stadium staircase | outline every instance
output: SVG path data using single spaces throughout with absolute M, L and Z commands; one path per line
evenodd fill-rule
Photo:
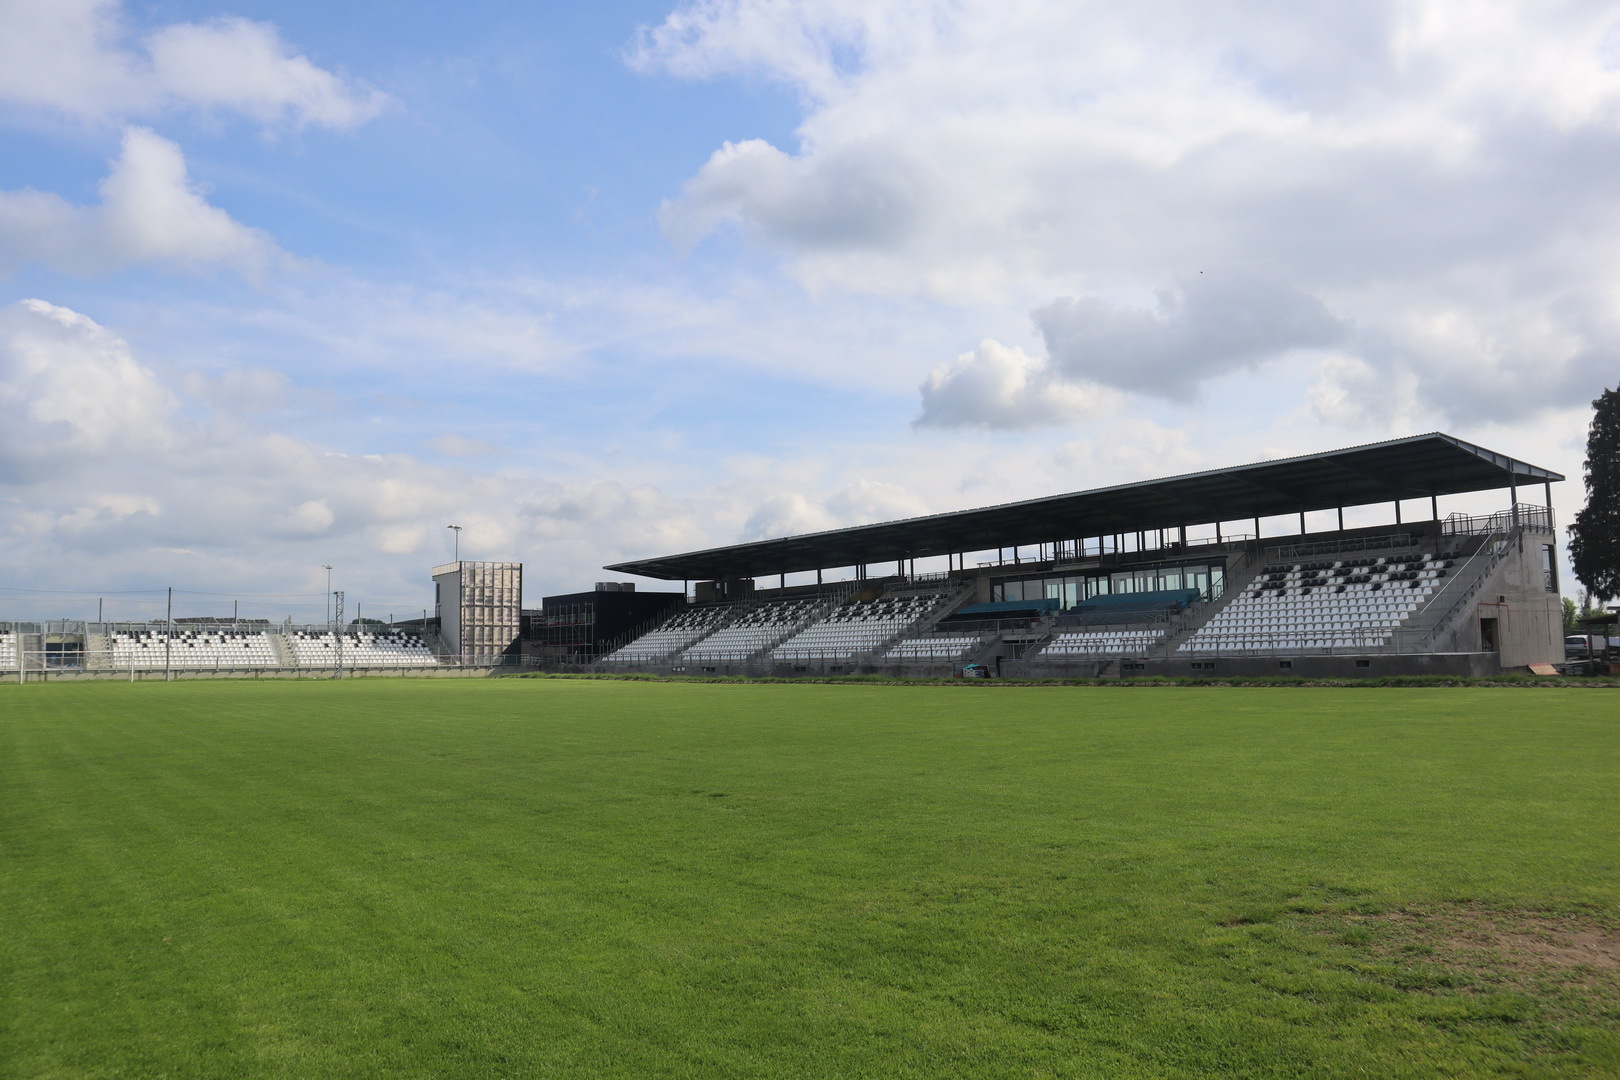
M 962 582 L 956 590 L 946 593 L 935 606 L 873 647 L 863 659 L 880 661 L 888 651 L 903 641 L 928 635 L 936 628 L 937 624 L 968 602 L 976 595 L 977 583 L 973 581 Z M 921 587 L 909 589 L 903 588 L 888 590 L 890 596 L 919 591 Z
M 91 669 L 109 669 L 113 667 L 111 638 L 107 633 L 87 633 L 85 639 L 84 667 Z
M 1203 603 L 1193 605 L 1175 621 L 1164 639 L 1157 644 L 1156 652 L 1166 657 L 1175 655 L 1177 649 L 1245 591 L 1252 587 L 1260 575 L 1263 566 L 1262 549 L 1257 544 L 1244 548 L 1238 560 L 1227 563 L 1224 575 L 1223 590 L 1221 595 Z
M 267 633 L 266 637 L 269 644 L 279 666 L 287 668 L 295 668 L 299 666 L 297 657 L 286 635 L 277 633 Z
M 1446 634 L 1455 630 L 1459 617 L 1468 613 L 1467 604 L 1479 591 L 1514 548 L 1524 530 L 1520 528 L 1488 533 L 1478 538 L 1476 548 L 1469 554 L 1467 550 L 1473 540 L 1461 547 L 1466 556 L 1451 573 L 1449 582 L 1410 617 L 1397 633 L 1397 639 L 1403 651 L 1430 651 Z
M 750 663 L 768 662 L 773 649 L 821 620 L 848 601 L 855 591 L 855 583 L 837 585 L 816 605 L 811 613 L 797 621 L 749 655 L 745 662 Z

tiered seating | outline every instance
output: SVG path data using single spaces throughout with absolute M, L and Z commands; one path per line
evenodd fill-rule
M 875 649 L 887 639 L 924 616 L 944 601 L 944 595 L 931 593 L 900 596 L 885 596 L 874 600 L 852 601 L 836 609 L 822 620 L 809 626 L 773 649 L 770 655 L 775 660 L 840 660 Z
M 1393 632 L 1440 588 L 1457 555 L 1453 552 L 1427 556 L 1415 554 L 1355 558 L 1332 562 L 1289 563 L 1265 566 L 1258 578 L 1177 649 L 1179 653 L 1375 648 L 1390 644 Z
M 173 668 L 275 667 L 279 663 L 267 636 L 262 633 L 187 630 L 175 632 L 167 650 L 164 643 L 169 636 L 163 631 L 115 631 L 109 635 L 111 664 L 118 668 L 163 668 L 166 661 Z
M 1155 643 L 1164 637 L 1167 627 L 1161 624 L 1157 627 L 1128 629 L 1115 628 L 1088 630 L 1070 630 L 1058 632 L 1035 658 L 1053 658 L 1083 656 L 1143 655 Z
M 16 670 L 18 659 L 17 634 L 8 632 L 0 634 L 0 670 Z
M 821 601 L 811 597 L 766 602 L 684 651 L 678 659 L 691 662 L 741 661 L 782 637 L 811 616 Z
M 714 629 L 724 625 L 738 614 L 739 609 L 731 604 L 690 608 L 681 612 L 655 629 L 604 657 L 605 662 L 644 663 L 659 661 L 688 646 Z
M 344 639 L 344 662 L 357 666 L 419 666 L 436 665 L 438 661 L 433 652 L 418 635 L 403 632 L 373 633 L 363 633 L 347 634 Z
M 399 632 L 379 634 L 350 632 L 342 635 L 342 658 L 345 666 L 426 666 L 438 664 L 437 658 L 418 635 Z M 338 637 L 330 632 L 296 631 L 287 638 L 298 666 L 325 667 L 334 665 Z
M 904 639 L 897 643 L 885 653 L 885 659 L 936 661 L 954 661 L 964 659 L 979 647 L 983 640 L 976 634 L 937 634 Z

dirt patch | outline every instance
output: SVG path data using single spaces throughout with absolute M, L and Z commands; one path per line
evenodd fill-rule
M 1559 981 L 1595 981 L 1620 984 L 1620 924 L 1593 916 L 1518 910 L 1497 910 L 1467 905 L 1421 910 L 1402 910 L 1372 915 L 1341 916 L 1337 930 L 1324 927 L 1322 932 L 1348 934 L 1377 955 L 1399 961 L 1431 964 L 1494 981 L 1517 981 L 1523 978 L 1551 977 Z

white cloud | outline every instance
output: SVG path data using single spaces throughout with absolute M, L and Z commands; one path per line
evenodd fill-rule
M 26 300 L 0 310 L 0 475 L 9 481 L 48 478 L 104 458 L 163 450 L 168 440 L 168 424 L 178 402 L 132 355 L 127 344 L 80 314 L 39 300 Z
M 1373 377 L 1343 388 L 1364 412 L 1379 412 L 1376 391 L 1405 386 L 1424 410 L 1456 422 L 1524 417 L 1591 398 L 1620 358 L 1620 328 L 1609 315 L 1620 292 L 1620 224 L 1604 163 L 1620 155 L 1620 20 L 1611 4 L 1582 0 L 1552 8 L 1522 0 L 1319 6 L 1161 0 L 1138 4 L 917 0 L 875 6 L 843 0 L 695 0 L 641 34 L 629 57 L 637 70 L 694 78 L 766 76 L 796 88 L 806 109 L 793 147 L 752 139 L 722 144 L 660 213 L 668 238 L 686 247 L 730 223 L 745 240 L 778 254 L 790 275 L 813 292 L 926 297 L 944 305 L 1036 307 L 1051 365 L 1026 377 L 1047 387 L 1084 378 L 1172 397 L 1191 395 L 1201 378 L 1229 376 L 1303 348 L 1330 347 L 1367 365 Z
M 463 436 L 453 432 L 448 432 L 426 440 L 426 445 L 435 451 L 446 456 L 458 458 L 472 458 L 489 456 L 498 452 L 498 447 L 484 439 Z
M 1097 296 L 1059 298 L 1033 313 L 1059 377 L 1083 377 L 1140 393 L 1178 400 L 1191 400 L 1201 382 L 1296 350 L 1331 345 L 1343 336 L 1343 329 L 1318 300 L 1289 287 L 1250 279 L 1200 274 L 1181 283 L 1176 290 L 1160 290 L 1155 310 L 1114 305 Z
M 307 500 L 300 504 L 289 513 L 279 518 L 274 522 L 273 527 L 277 532 L 297 536 L 312 536 L 324 533 L 331 527 L 335 520 L 335 516 L 325 499 Z
M 101 583 L 118 576 L 263 592 L 324 588 L 311 569 L 330 561 L 353 598 L 419 603 L 429 598 L 428 567 L 449 557 L 448 521 L 463 524 L 463 555 L 527 561 L 534 595 L 594 579 L 609 559 L 702 545 L 713 539 L 693 506 L 648 486 L 601 479 L 562 486 L 519 474 L 498 476 L 435 465 L 405 454 L 342 454 L 261 426 L 247 411 L 233 412 L 228 396 L 213 399 L 208 421 L 193 420 L 185 398 L 169 386 L 188 383 L 137 361 L 128 343 L 82 314 L 33 299 L 0 309 L 0 536 L 7 536 L 12 570 L 24 580 L 61 584 L 69 568 L 95 566 Z
M 236 222 L 224 211 L 208 203 L 203 190 L 189 179 L 183 155 L 175 144 L 142 127 L 125 130 L 120 154 L 99 187 L 103 202 L 95 206 L 75 206 L 55 195 L 26 190 L 0 193 L 0 267 L 38 261 L 68 272 L 98 273 L 141 262 L 156 262 L 187 270 L 222 264 L 252 277 L 282 253 L 265 233 Z
M 1118 409 L 1121 395 L 1095 383 L 1086 385 L 1065 381 L 1043 360 L 993 340 L 985 340 L 972 352 L 959 355 L 953 363 L 932 371 L 921 387 L 922 411 L 915 423 L 923 426 L 1017 429 L 1072 423 Z
M 165 26 L 139 40 L 132 40 L 117 0 L 10 0 L 0 7 L 0 102 L 51 110 L 72 117 L 99 122 L 152 115 L 177 108 L 234 112 L 271 127 L 320 126 L 348 130 L 376 116 L 389 104 L 386 96 L 362 83 L 336 75 L 291 52 L 273 26 L 234 17 Z

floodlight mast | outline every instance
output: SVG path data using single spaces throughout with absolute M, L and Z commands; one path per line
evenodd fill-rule
M 344 608 L 344 591 L 337 591 L 332 594 L 335 612 L 334 629 L 334 679 L 341 679 L 343 675 L 343 645 L 342 624 Z
M 333 568 L 332 564 L 323 564 L 323 568 L 326 572 L 327 610 L 327 617 L 330 624 L 332 618 L 331 609 L 331 577 Z
M 454 561 L 459 563 L 459 534 L 463 526 L 452 524 L 447 526 L 448 529 L 453 531 L 454 537 Z

